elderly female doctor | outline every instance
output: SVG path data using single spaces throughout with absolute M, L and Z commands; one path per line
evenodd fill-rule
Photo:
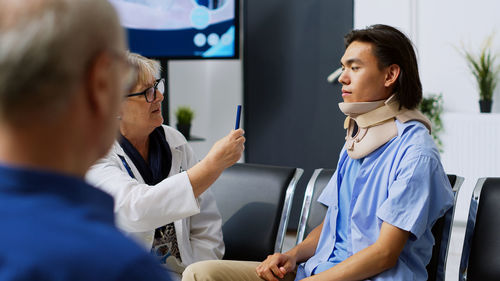
M 138 81 L 133 91 L 122 103 L 120 113 L 120 137 L 106 157 L 100 160 L 91 168 L 86 177 L 88 181 L 112 195 L 115 201 L 115 211 L 117 226 L 157 255 L 169 270 L 179 277 L 186 266 L 197 261 L 222 258 L 224 250 L 221 227 L 221 218 L 212 195 L 208 187 L 216 180 L 223 170 L 236 162 L 242 154 L 245 140 L 242 129 L 234 131 L 214 144 L 206 157 L 198 163 L 193 152 L 183 136 L 176 130 L 162 124 L 161 103 L 163 99 L 164 81 L 156 78 L 160 68 L 158 63 L 136 54 L 130 53 L 128 57 L 129 62 L 138 68 Z

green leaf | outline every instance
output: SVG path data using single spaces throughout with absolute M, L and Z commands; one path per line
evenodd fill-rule
M 426 97 L 423 97 L 419 108 L 422 113 L 431 121 L 433 127 L 431 134 L 440 152 L 443 152 L 443 145 L 440 136 L 443 130 L 442 120 L 441 119 L 441 115 L 443 111 L 443 100 L 441 92 L 440 94 L 431 94 Z
M 497 54 L 492 53 L 491 48 L 491 43 L 493 39 L 493 35 L 490 35 L 483 43 L 481 48 L 479 54 L 475 54 L 464 47 L 462 47 L 462 51 L 459 51 L 465 59 L 469 68 L 477 83 L 480 97 L 481 100 L 492 100 L 493 94 L 498 82 L 500 71 L 500 65 L 496 63 L 497 58 Z
M 191 124 L 192 121 L 194 117 L 194 112 L 190 107 L 186 106 L 179 106 L 176 111 L 175 114 L 177 119 L 177 123 L 180 124 Z

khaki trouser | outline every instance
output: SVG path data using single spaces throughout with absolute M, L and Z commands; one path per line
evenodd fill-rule
M 203 261 L 192 264 L 187 267 L 183 273 L 182 281 L 263 281 L 257 274 L 255 269 L 261 262 L 238 261 L 224 260 L 211 260 L 209 261 Z M 288 281 L 293 281 L 295 277 L 295 273 L 287 273 L 284 278 L 279 280 Z

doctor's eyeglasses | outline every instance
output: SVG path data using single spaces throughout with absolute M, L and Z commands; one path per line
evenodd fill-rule
M 143 95 L 148 103 L 151 103 L 156 100 L 156 94 L 158 90 L 159 92 L 163 94 L 165 90 L 165 81 L 162 77 L 161 79 L 157 79 L 152 87 L 150 87 L 143 91 L 139 93 L 134 93 L 126 95 L 126 97 L 129 97 Z

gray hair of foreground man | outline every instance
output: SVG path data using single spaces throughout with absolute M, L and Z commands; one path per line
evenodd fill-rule
M 0 0 L 0 60 L 0 119 L 12 123 L 20 123 L 33 120 L 34 116 L 42 121 L 46 118 L 56 118 L 68 103 L 78 87 L 83 87 L 82 83 L 85 78 L 87 70 L 93 59 L 99 52 L 115 49 L 122 35 L 118 18 L 108 1 L 101 0 Z

